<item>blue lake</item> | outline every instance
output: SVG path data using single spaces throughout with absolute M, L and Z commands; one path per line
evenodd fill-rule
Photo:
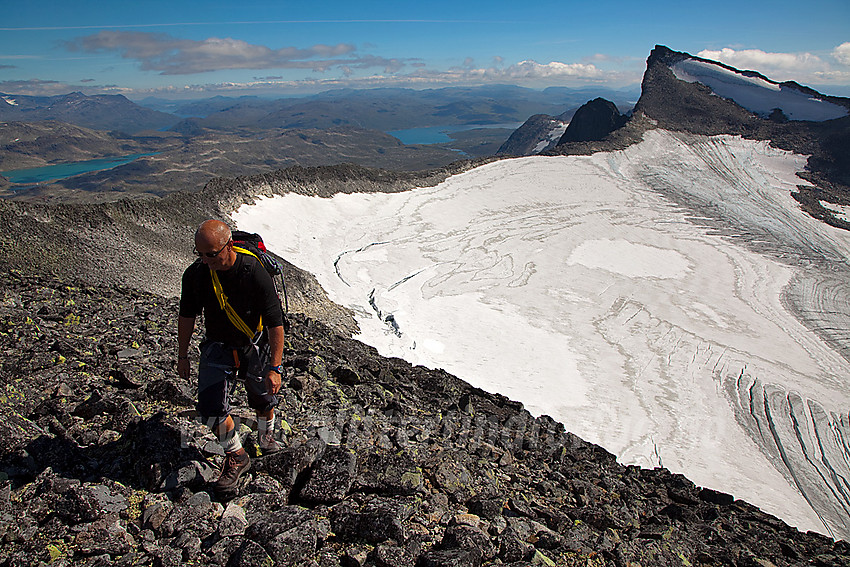
M 141 157 L 156 155 L 156 153 L 141 153 L 122 156 L 52 165 L 36 168 L 4 171 L 0 174 L 16 184 L 28 184 L 49 182 L 63 179 L 84 173 L 105 170 L 129 163 Z
M 451 142 L 452 138 L 448 134 L 461 131 L 480 128 L 502 128 L 514 130 L 519 127 L 522 123 L 511 123 L 509 124 L 487 124 L 465 125 L 448 125 L 407 129 L 391 131 L 387 131 L 386 133 L 398 139 L 406 145 L 415 144 L 434 144 Z

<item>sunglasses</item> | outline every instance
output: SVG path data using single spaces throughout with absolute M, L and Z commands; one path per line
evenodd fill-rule
M 208 258 L 214 258 L 218 256 L 233 240 L 228 240 L 222 248 L 215 252 L 200 253 L 195 246 L 193 249 L 194 254 L 200 257 L 206 256 Z

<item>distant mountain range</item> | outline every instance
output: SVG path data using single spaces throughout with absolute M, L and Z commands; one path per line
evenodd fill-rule
M 235 129 L 263 130 L 273 128 L 337 128 L 346 126 L 384 131 L 421 127 L 451 125 L 520 123 L 535 113 L 561 113 L 565 109 L 578 107 L 591 97 L 604 96 L 615 101 L 622 107 L 632 106 L 640 93 L 636 90 L 586 89 L 553 88 L 537 90 L 505 85 L 483 87 L 459 87 L 423 90 L 405 89 L 335 90 L 305 97 L 269 99 L 253 97 L 220 97 L 190 101 L 173 101 L 151 98 L 135 103 L 120 95 L 86 95 L 77 92 L 59 96 L 39 97 L 0 93 L 0 121 L 10 122 L 55 120 L 97 130 L 120 131 L 132 134 L 145 130 L 173 129 L 185 133 L 202 129 L 230 130 Z
M 169 114 L 137 105 L 122 95 L 98 95 L 88 96 L 78 92 L 63 95 L 42 97 L 7 94 L 0 93 L 0 121 L 11 122 L 30 122 L 50 120 L 60 121 L 91 129 L 108 131 L 119 130 L 130 134 L 143 130 L 167 128 L 175 124 L 179 119 Z
M 195 116 L 186 120 L 191 126 L 215 129 L 326 128 L 346 126 L 387 131 L 429 126 L 520 123 L 535 113 L 563 112 L 564 108 L 576 108 L 585 102 L 589 95 L 586 89 L 546 89 L 541 91 L 513 86 L 498 85 L 485 87 L 460 87 L 421 90 L 405 89 L 339 90 L 302 98 L 283 98 L 269 101 L 255 98 L 226 99 L 221 97 L 190 103 L 173 110 L 181 116 Z M 636 91 L 617 91 L 603 89 L 608 97 L 615 98 L 623 105 L 630 107 L 638 97 Z M 601 96 L 596 89 L 593 96 Z M 185 123 L 176 129 L 186 128 Z

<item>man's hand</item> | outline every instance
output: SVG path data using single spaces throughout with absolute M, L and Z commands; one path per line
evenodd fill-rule
M 281 386 L 281 375 L 274 370 L 269 370 L 265 376 L 267 392 L 273 394 L 277 394 Z
M 188 358 L 178 358 L 177 368 L 178 374 L 182 379 L 188 379 L 190 376 L 190 366 Z
M 282 359 L 284 344 L 284 331 L 283 326 L 267 327 L 270 349 L 269 362 L 275 362 L 280 365 Z M 281 375 L 274 370 L 270 369 L 266 375 L 266 383 L 267 391 L 272 394 L 276 394 L 279 390 L 281 386 Z

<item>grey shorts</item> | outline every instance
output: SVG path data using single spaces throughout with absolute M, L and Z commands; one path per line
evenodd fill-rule
M 230 413 L 229 395 L 236 381 L 244 381 L 249 406 L 254 409 L 265 412 L 275 407 L 278 402 L 277 396 L 267 392 L 264 371 L 269 359 L 269 348 L 267 344 L 256 345 L 235 349 L 219 342 L 205 341 L 200 346 L 201 353 L 198 374 L 198 412 L 205 420 L 226 418 Z

